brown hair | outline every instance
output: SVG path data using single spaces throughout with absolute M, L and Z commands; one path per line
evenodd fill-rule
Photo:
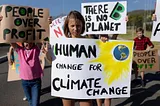
M 142 31 L 140 32 L 144 33 L 144 29 L 142 27 L 138 27 L 136 30 L 136 32 Z
M 69 37 L 68 33 L 69 35 L 69 30 L 68 26 L 69 20 L 70 18 L 74 18 L 76 20 L 80 20 L 82 23 L 82 30 L 81 34 L 83 34 L 85 30 L 85 21 L 83 17 L 80 12 L 73 10 L 75 11 L 71 11 L 67 16 L 64 23 L 64 33 L 66 37 Z

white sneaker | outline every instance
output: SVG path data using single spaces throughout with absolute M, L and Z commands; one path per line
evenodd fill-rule
M 23 97 L 23 101 L 27 101 L 27 97 L 25 97 L 27 96 Z

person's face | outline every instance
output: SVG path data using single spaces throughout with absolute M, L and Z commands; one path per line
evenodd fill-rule
M 137 37 L 140 38 L 141 38 L 143 34 L 142 31 L 138 31 L 137 33 Z
M 101 38 L 102 42 L 106 42 L 109 38 L 108 34 L 105 35 L 105 34 L 101 35 L 100 36 L 100 40 Z
M 82 28 L 82 22 L 79 20 L 75 20 L 74 18 L 70 18 L 72 19 L 69 19 L 68 25 L 69 31 L 71 35 L 71 37 L 76 38 L 76 37 L 80 37 L 81 36 Z
M 33 43 L 30 43 L 24 42 L 24 47 L 27 49 L 31 49 L 33 45 Z

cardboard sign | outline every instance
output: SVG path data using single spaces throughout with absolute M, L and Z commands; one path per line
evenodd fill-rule
M 159 38 L 160 32 L 160 11 L 159 13 L 160 7 L 160 0 L 157 0 L 156 3 L 156 7 L 155 11 L 156 17 L 156 21 L 153 21 L 153 26 L 152 30 L 151 41 L 160 41 L 160 36 Z
M 14 57 L 13 55 L 14 59 L 14 63 L 11 65 L 9 63 L 8 68 L 8 77 L 7 81 L 14 81 L 21 80 L 21 78 L 19 76 L 20 70 L 19 69 L 20 63 L 19 62 L 18 55 L 15 51 L 14 53 Z M 42 69 L 44 70 L 45 63 L 44 56 L 41 52 L 40 56 L 39 56 Z M 9 56 L 8 58 L 10 58 Z
M 128 97 L 130 96 L 131 69 L 132 65 L 133 45 L 133 41 L 111 41 L 111 40 L 104 43 L 100 40 L 92 39 L 73 38 L 70 38 L 66 39 L 50 39 L 55 41 L 52 43 L 51 47 L 54 54 L 52 57 L 55 57 L 53 61 L 52 62 L 52 66 L 51 89 L 51 94 L 52 96 L 68 98 L 83 99 L 111 98 Z
M 156 49 L 148 51 L 145 50 L 143 51 L 134 50 L 133 55 L 134 56 L 133 59 L 133 68 L 134 70 L 143 71 L 158 71 L 159 69 L 159 61 L 158 50 Z
M 125 1 L 120 1 L 118 2 L 107 2 L 83 3 L 81 5 L 81 12 L 85 19 L 86 23 L 86 34 L 126 34 L 126 19 L 125 21 L 127 10 L 126 6 L 127 2 Z
M 47 9 L 39 8 L 35 8 L 24 6 L 5 5 L 4 6 L 3 4 L 0 8 L 1 8 L 1 14 L 3 17 L 3 18 L 0 25 L 0 43 L 20 42 L 42 42 L 43 40 L 44 39 L 49 36 L 49 24 L 48 20 L 49 14 L 49 10 Z

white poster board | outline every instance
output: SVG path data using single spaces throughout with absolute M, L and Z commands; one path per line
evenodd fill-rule
M 160 41 L 160 11 L 159 13 L 160 7 L 160 0 L 157 0 L 156 3 L 156 7 L 155 11 L 156 17 L 156 21 L 153 21 L 153 26 L 152 30 L 151 41 Z
M 133 41 L 109 41 L 105 43 L 101 42 L 101 40 L 91 39 L 73 38 L 70 38 L 66 39 L 52 39 L 54 40 L 51 46 L 54 54 L 55 59 L 52 62 L 51 88 L 51 94 L 52 96 L 68 98 L 85 99 L 108 98 L 130 97 L 131 68 L 132 64 L 133 46 Z
M 53 20 L 51 24 L 50 25 L 50 39 L 61 38 L 66 38 L 64 35 L 64 30 L 63 25 L 64 27 L 64 23 L 66 16 L 62 16 L 64 17 L 59 17 Z
M 126 21 L 127 5 L 126 7 L 127 2 L 125 1 L 121 1 L 117 2 L 104 2 L 82 3 L 81 6 L 81 12 L 85 19 L 86 23 L 86 34 L 126 34 Z

